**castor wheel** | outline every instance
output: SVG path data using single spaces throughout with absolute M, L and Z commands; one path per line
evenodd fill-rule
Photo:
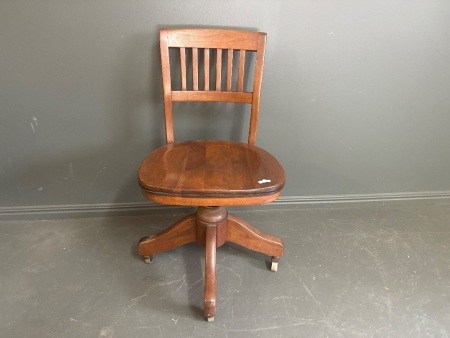
M 279 259 L 281 258 L 278 257 L 272 257 L 271 262 L 271 271 L 272 271 L 276 272 L 278 268 Z
M 144 256 L 144 261 L 147 265 L 148 264 L 152 263 L 154 255 L 153 257 L 153 255 L 151 256 Z

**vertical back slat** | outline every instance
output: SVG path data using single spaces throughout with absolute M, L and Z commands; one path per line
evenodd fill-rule
M 181 75 L 182 89 L 183 91 L 186 90 L 186 53 L 185 48 L 180 48 L 180 53 L 181 71 Z
M 210 52 L 208 48 L 205 48 L 204 51 L 204 89 L 205 91 L 209 91 L 210 83 L 209 85 L 210 79 L 210 66 L 209 64 Z
M 217 49 L 216 62 L 216 90 L 219 91 L 221 90 L 221 86 L 222 78 L 221 79 L 222 71 L 222 49 Z
M 198 91 L 198 48 L 192 48 L 192 59 L 193 77 L 193 89 L 194 91 Z
M 228 49 L 227 60 L 227 91 L 231 91 L 232 83 L 232 73 L 233 55 L 233 49 Z
M 241 49 L 239 53 L 239 60 L 238 79 L 238 91 L 242 92 L 243 91 L 244 79 L 244 74 L 245 56 L 245 50 L 243 50 Z

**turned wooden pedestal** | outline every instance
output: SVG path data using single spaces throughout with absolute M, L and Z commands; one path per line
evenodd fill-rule
M 209 321 L 213 321 L 216 310 L 216 248 L 221 246 L 227 241 L 235 243 L 254 251 L 260 252 L 272 257 L 271 271 L 277 271 L 279 258 L 283 255 L 284 248 L 282 240 L 276 237 L 262 233 L 241 219 L 228 213 L 225 207 L 198 207 L 196 213 L 186 216 L 167 229 L 157 234 L 142 238 L 139 243 L 139 255 L 144 257 L 145 262 L 150 263 L 156 253 L 173 249 L 187 243 L 196 242 L 206 247 L 205 254 L 205 276 L 204 299 L 204 316 Z

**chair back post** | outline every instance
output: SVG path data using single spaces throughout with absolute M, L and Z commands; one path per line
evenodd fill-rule
M 171 83 L 170 65 L 169 58 L 168 35 L 168 31 L 164 29 L 160 31 L 160 47 L 161 63 L 162 73 L 163 95 L 164 105 L 165 121 L 166 143 L 169 144 L 174 142 L 173 119 L 173 111 L 171 95 L 172 94 Z
M 259 33 L 258 40 L 258 45 L 256 53 L 256 58 L 254 75 L 253 92 L 253 96 L 252 100 L 250 121 L 248 143 L 255 146 L 256 141 L 257 131 L 257 127 L 260 105 L 260 95 L 262 83 L 262 78 L 264 65 L 264 61 L 266 38 L 266 33 Z

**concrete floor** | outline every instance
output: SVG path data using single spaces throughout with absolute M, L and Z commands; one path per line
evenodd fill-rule
M 135 253 L 137 240 L 142 236 L 160 231 L 183 214 L 65 220 L 0 222 L 0 336 L 7 337 L 299 337 L 448 337 L 450 333 L 450 205 L 364 205 L 330 208 L 321 207 L 295 209 L 236 212 L 243 218 L 263 231 L 282 237 L 287 249 L 276 273 L 269 271 L 267 258 L 234 245 L 226 245 L 218 249 L 218 285 L 217 314 L 213 323 L 205 322 L 202 315 L 203 280 L 203 248 L 190 244 L 170 252 L 158 254 L 151 265 L 144 264 Z

